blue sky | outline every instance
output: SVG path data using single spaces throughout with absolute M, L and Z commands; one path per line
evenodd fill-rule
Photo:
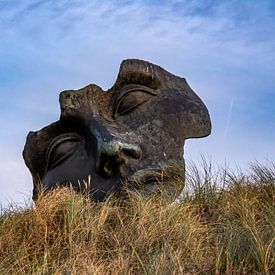
M 91 83 L 96 83 L 106 89 L 111 86 L 116 78 L 121 59 L 132 58 L 144 59 L 160 65 L 172 73 L 185 77 L 191 86 L 205 102 L 209 109 L 213 125 L 212 135 L 206 139 L 188 140 L 185 147 L 186 158 L 197 162 L 201 154 L 209 156 L 213 162 L 222 165 L 226 162 L 231 167 L 239 166 L 246 169 L 249 163 L 256 160 L 266 162 L 275 161 L 275 0 L 204 1 L 148 1 L 93 1 L 75 0 L 69 1 L 41 0 L 0 0 L 0 121 L 1 125 L 0 138 L 0 203 L 5 204 L 9 201 L 21 202 L 31 197 L 32 184 L 30 175 L 23 162 L 21 155 L 28 130 L 36 130 L 58 119 L 59 114 L 58 97 L 59 92 L 66 89 L 76 89 Z

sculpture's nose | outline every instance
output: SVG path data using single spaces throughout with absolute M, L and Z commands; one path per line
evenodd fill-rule
M 96 140 L 96 169 L 99 174 L 107 178 L 115 175 L 116 173 L 121 172 L 119 169 L 122 164 L 127 164 L 129 161 L 141 158 L 142 154 L 141 148 L 137 145 L 131 143 L 126 140 L 119 138 L 114 134 L 111 133 L 108 128 L 99 120 L 95 119 L 91 126 L 91 131 Z
M 96 164 L 96 168 L 99 173 L 100 174 L 105 177 L 109 177 L 114 175 L 115 173 L 119 172 L 119 167 L 123 164 L 128 163 L 132 159 L 139 159 L 141 156 L 141 150 L 139 146 L 120 141 L 115 139 L 114 139 L 108 142 L 104 142 L 98 149 L 98 154 Z

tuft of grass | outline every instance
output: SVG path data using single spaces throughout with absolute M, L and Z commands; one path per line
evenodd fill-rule
M 251 170 L 247 175 L 240 171 L 236 174 L 221 169 L 217 171 L 204 160 L 201 168 L 189 164 L 186 182 L 185 191 L 180 203 L 173 204 L 164 191 L 148 196 L 126 187 L 127 199 L 119 200 L 114 196 L 102 203 L 91 202 L 88 197 L 76 193 L 70 189 L 61 188 L 41 195 L 35 206 L 18 209 L 13 207 L 2 210 L 0 217 L 0 274 L 29 274 L 34 273 L 49 274 L 71 273 L 105 274 L 275 274 L 274 264 L 275 194 L 275 165 L 264 166 L 257 163 L 251 166 Z M 182 182 L 176 176 L 170 178 L 174 185 L 182 186 Z

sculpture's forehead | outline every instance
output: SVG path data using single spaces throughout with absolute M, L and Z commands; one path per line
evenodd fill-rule
M 134 60 L 127 60 L 122 62 L 117 79 L 112 88 L 104 92 L 100 87 L 95 84 L 92 84 L 78 90 L 65 91 L 60 94 L 61 116 L 76 116 L 88 114 L 101 115 L 110 115 L 112 105 L 121 95 L 124 88 L 130 85 L 141 85 L 153 89 L 156 93 L 167 92 L 172 89 L 176 89 L 185 90 L 186 95 L 190 97 L 194 97 L 194 93 L 186 89 L 185 80 L 170 73 L 158 66 L 145 61 L 132 59 Z
M 103 91 L 100 87 L 94 84 L 92 84 L 78 90 L 73 90 L 63 91 L 60 95 L 59 99 L 61 110 L 61 117 L 71 116 L 74 117 L 81 116 L 87 114 L 92 114 L 97 115 L 100 111 L 100 109 L 107 110 L 108 103 L 112 97 L 112 93 L 108 93 Z

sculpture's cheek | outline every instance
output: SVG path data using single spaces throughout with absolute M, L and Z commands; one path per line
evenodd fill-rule
M 82 182 L 87 180 L 89 175 L 92 175 L 94 172 L 94 167 L 95 167 L 93 159 L 87 155 L 87 153 L 83 150 L 78 150 L 63 162 L 54 168 L 48 171 L 42 181 L 43 187 L 47 189 L 51 189 L 57 186 L 57 185 L 61 186 L 65 186 L 71 184 L 75 185 L 78 181 Z
M 104 199 L 107 194 L 114 191 L 118 188 L 121 183 L 118 176 L 108 179 L 101 177 L 97 172 L 95 168 L 95 162 L 93 157 L 88 154 L 85 150 L 77 150 L 74 154 L 52 170 L 48 171 L 42 181 L 42 185 L 46 190 L 50 190 L 55 188 L 59 186 L 71 186 L 76 191 L 90 194 L 94 200 L 100 201 Z

